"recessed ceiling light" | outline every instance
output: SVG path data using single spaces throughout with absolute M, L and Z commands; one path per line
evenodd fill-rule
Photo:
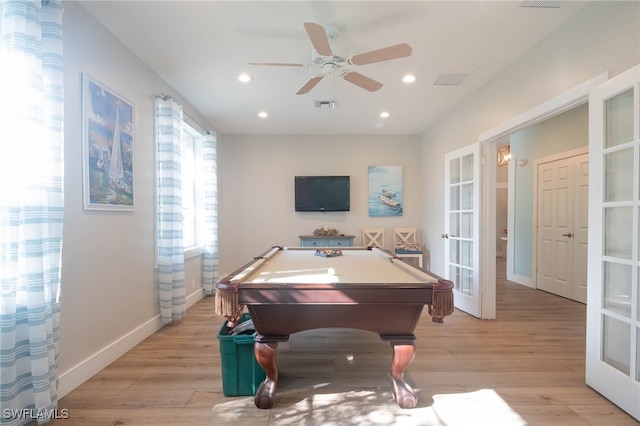
M 267 112 L 263 111 L 262 111 L 258 113 L 258 115 L 260 118 L 264 118 L 268 117 L 268 116 Z
M 252 81 L 252 76 L 248 74 L 244 73 L 238 76 L 238 79 L 239 81 L 244 83 Z
M 380 112 L 380 117 L 383 118 L 388 118 L 390 114 L 387 112 L 382 112 L 381 114 Z
M 411 83 L 415 82 L 416 79 L 414 75 L 408 74 L 403 77 L 403 82 L 408 84 Z

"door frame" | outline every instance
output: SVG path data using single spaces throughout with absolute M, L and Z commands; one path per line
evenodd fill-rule
M 590 90 L 609 79 L 609 72 L 604 72 L 557 96 L 505 121 L 489 130 L 480 133 L 478 141 L 481 145 L 481 152 L 485 154 L 482 173 L 480 201 L 481 205 L 481 216 L 480 220 L 482 233 L 480 237 L 481 267 L 480 273 L 482 297 L 481 318 L 486 319 L 496 319 L 496 281 L 495 277 L 496 261 L 496 251 L 494 235 L 496 235 L 495 217 L 496 213 L 496 194 L 497 144 L 499 139 L 520 130 L 553 117 L 587 102 Z M 510 274 L 514 276 L 513 262 L 507 262 L 507 280 Z M 513 197 L 509 197 L 508 206 L 510 216 L 514 210 Z M 507 244 L 508 258 L 513 259 L 513 244 Z

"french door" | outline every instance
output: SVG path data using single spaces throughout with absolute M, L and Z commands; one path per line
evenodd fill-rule
M 640 421 L 640 155 L 640 65 L 600 85 L 591 91 L 589 99 L 590 170 L 589 177 L 590 196 L 589 207 L 589 224 L 587 316 L 586 380 L 589 385 Z
M 450 279 L 454 284 L 454 299 L 455 307 L 479 318 L 481 317 L 481 301 L 479 271 L 479 239 L 480 231 L 479 210 L 480 144 L 476 144 L 445 154 L 445 230 L 442 236 L 444 241 L 445 265 L 446 278 Z

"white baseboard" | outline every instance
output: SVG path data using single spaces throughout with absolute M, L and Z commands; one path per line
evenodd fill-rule
M 158 315 L 127 333 L 117 340 L 68 370 L 59 374 L 59 384 L 57 394 L 58 399 L 63 397 L 89 379 L 145 339 L 164 326 L 159 315 Z M 186 305 L 188 309 L 204 297 L 203 289 L 199 289 L 186 297 Z
M 188 309 L 203 298 L 205 297 L 204 291 L 201 287 L 186 297 L 186 309 Z

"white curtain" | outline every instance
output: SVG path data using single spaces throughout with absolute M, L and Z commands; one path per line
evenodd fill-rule
M 204 182 L 205 214 L 205 225 L 203 265 L 203 287 L 206 295 L 210 295 L 214 294 L 214 285 L 218 278 L 218 197 L 217 174 L 217 142 L 215 134 L 211 132 L 204 132 L 203 137 Z
M 166 323 L 183 318 L 186 312 L 182 201 L 181 190 L 181 136 L 183 117 L 183 110 L 181 105 L 174 99 L 164 96 L 156 96 L 155 101 L 156 153 L 157 171 L 157 259 L 160 311 L 162 321 Z
M 36 419 L 42 424 L 57 406 L 58 335 L 60 311 L 60 284 L 63 216 L 64 208 L 63 183 L 63 39 L 62 22 L 63 8 L 60 0 L 0 0 L 0 400 L 2 425 L 21 425 Z

